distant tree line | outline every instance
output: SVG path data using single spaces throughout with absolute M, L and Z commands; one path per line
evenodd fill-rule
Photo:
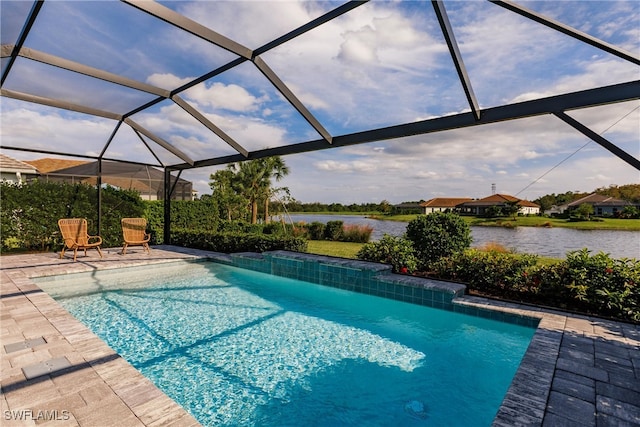
M 391 212 L 393 208 L 391 204 L 386 200 L 379 203 L 364 203 L 358 204 L 354 203 L 346 205 L 339 203 L 323 203 L 317 202 L 307 203 L 303 203 L 296 200 L 291 200 L 287 202 L 287 208 L 289 212 L 305 213 L 320 212 L 346 212 L 369 213 L 386 213 Z
M 362 213 L 377 213 L 390 214 L 401 213 L 395 206 L 407 205 L 406 206 L 418 204 L 423 201 L 407 201 L 397 205 L 392 205 L 386 199 L 379 203 L 344 204 L 338 203 L 322 203 L 318 202 L 306 203 L 301 202 L 291 198 L 286 205 L 289 212 L 339 212 Z M 567 204 L 586 196 L 595 193 L 616 198 L 630 202 L 634 204 L 640 204 L 640 184 L 629 184 L 625 185 L 611 185 L 608 187 L 602 187 L 590 192 L 576 192 L 570 191 L 559 194 L 552 193 L 541 197 L 532 201 L 540 206 L 543 212 L 550 209 L 553 206 L 557 206 Z M 403 208 L 402 213 L 412 213 Z

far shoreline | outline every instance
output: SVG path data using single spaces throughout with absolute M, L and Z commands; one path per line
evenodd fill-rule
M 631 219 L 603 218 L 597 217 L 588 221 L 570 221 L 564 218 L 558 218 L 535 216 L 525 216 L 494 218 L 487 218 L 472 216 L 460 215 L 470 226 L 493 227 L 503 227 L 507 228 L 520 227 L 532 227 L 551 228 L 558 227 L 575 229 L 580 230 L 605 230 L 632 231 L 636 232 L 640 231 L 640 219 Z M 351 216 L 362 216 L 371 219 L 385 221 L 408 222 L 416 218 L 419 214 L 386 215 L 378 213 L 366 212 L 289 212 L 293 215 L 319 215 L 336 216 L 340 215 Z

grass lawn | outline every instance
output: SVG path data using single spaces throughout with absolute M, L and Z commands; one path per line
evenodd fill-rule
M 363 245 L 363 243 L 341 242 L 329 241 L 309 240 L 307 252 L 310 253 L 320 255 L 326 255 L 338 257 L 355 259 L 357 253 Z
M 364 244 L 362 243 L 341 242 L 333 241 L 327 241 L 309 240 L 307 252 L 312 254 L 323 255 L 352 259 L 356 259 L 356 254 Z M 562 260 L 558 258 L 542 257 L 541 255 L 538 259 L 538 263 L 547 265 L 557 263 Z
M 520 216 L 515 219 L 511 218 L 484 218 L 472 216 L 461 216 L 469 225 L 478 226 L 497 226 L 510 227 L 521 226 L 544 227 L 559 227 L 579 229 L 594 229 L 640 231 L 640 219 L 630 219 L 600 218 L 596 221 L 589 221 L 571 222 L 566 219 L 541 217 L 535 216 Z M 409 222 L 418 215 L 394 215 L 392 216 L 375 216 L 376 219 Z

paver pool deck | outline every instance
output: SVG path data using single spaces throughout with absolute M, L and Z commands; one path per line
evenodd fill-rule
M 1 400 L 1 426 L 43 425 L 48 426 L 198 426 L 198 422 L 37 286 L 31 279 L 35 277 L 83 272 L 209 257 L 212 253 L 170 246 L 157 246 L 148 254 L 139 249 L 120 256 L 118 248 L 105 249 L 102 260 L 94 250 L 86 256 L 79 255 L 77 263 L 69 258 L 61 259 L 54 253 L 0 256 Z M 494 421 L 495 426 L 640 426 L 640 326 L 631 324 L 466 296 L 458 299 L 454 303 L 540 318 L 540 323 Z

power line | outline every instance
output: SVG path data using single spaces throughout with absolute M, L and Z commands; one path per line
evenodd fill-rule
M 536 183 L 563 163 L 576 154 L 588 145 L 594 141 L 590 140 L 589 141 L 570 154 L 543 174 L 529 184 L 521 190 L 514 195 L 516 196 L 523 192 Z M 601 136 L 628 116 L 636 110 L 640 108 L 640 104 L 620 118 L 611 125 L 598 134 Z

